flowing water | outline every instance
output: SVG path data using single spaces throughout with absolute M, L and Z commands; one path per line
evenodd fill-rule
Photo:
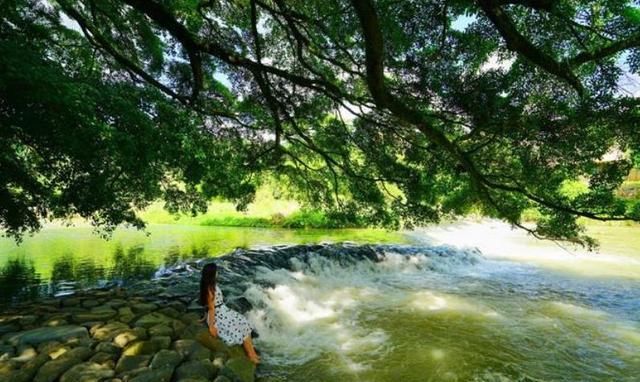
M 638 227 L 597 228 L 603 246 L 601 254 L 586 253 L 532 240 L 500 223 L 486 221 L 480 224 L 461 224 L 423 229 L 384 239 L 379 234 L 359 236 L 359 242 L 400 242 L 404 244 L 280 247 L 251 251 L 241 251 L 217 260 L 222 265 L 221 284 L 230 302 L 242 295 L 252 306 L 245 313 L 260 334 L 256 341 L 264 362 L 258 370 L 261 381 L 506 381 L 640 381 L 640 260 Z M 357 236 L 352 232 L 343 236 L 300 239 L 278 237 L 258 243 L 340 241 Z

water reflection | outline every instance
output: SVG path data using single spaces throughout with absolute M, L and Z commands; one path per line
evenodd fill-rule
M 175 265 L 181 262 L 209 257 L 211 254 L 209 247 L 205 245 L 200 247 L 192 246 L 190 250 L 182 252 L 181 251 L 179 246 L 175 246 L 170 249 L 168 253 L 164 256 L 163 262 L 165 266 L 170 266 Z
M 78 260 L 71 252 L 67 252 L 61 257 L 54 260 L 50 280 L 50 285 L 51 293 L 56 295 L 72 293 L 77 288 L 84 288 L 91 287 L 98 284 L 105 279 L 105 267 L 96 265 L 94 259 L 86 259 Z
M 4 303 L 37 296 L 40 292 L 41 287 L 40 282 L 40 276 L 36 271 L 33 262 L 20 257 L 11 259 L 3 266 L 0 269 L 0 303 Z
M 118 246 L 115 251 L 113 257 L 113 266 L 109 273 L 110 279 L 113 280 L 125 283 L 132 280 L 147 279 L 152 277 L 155 271 L 156 267 L 152 262 L 147 259 L 144 250 L 144 246 L 135 246 L 130 248 L 125 252 L 122 246 Z
M 120 244 L 114 251 L 111 257 L 111 262 L 105 261 L 97 264 L 95 259 L 77 256 L 69 250 L 61 256 L 53 260 L 50 280 L 43 279 L 37 272 L 33 261 L 18 257 L 9 260 L 5 265 L 0 268 L 0 303 L 9 303 L 20 300 L 34 298 L 40 295 L 49 294 L 57 296 L 72 294 L 79 289 L 116 285 L 123 285 L 135 280 L 150 279 L 158 266 L 148 259 L 144 246 L 133 246 L 126 249 Z M 192 258 L 205 257 L 208 253 L 208 249 L 194 247 L 189 251 L 182 252 L 177 246 L 165 258 L 173 264 Z

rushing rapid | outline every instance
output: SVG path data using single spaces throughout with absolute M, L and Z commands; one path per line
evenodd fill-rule
M 260 250 L 239 250 L 218 260 L 224 269 L 221 282 L 236 298 L 236 307 L 244 310 L 260 335 L 256 341 L 264 362 L 259 371 L 262 381 L 635 381 L 640 373 L 640 284 L 636 281 L 571 277 L 532 265 L 486 257 L 477 249 L 463 249 L 446 246 L 363 246 L 343 244 L 276 247 Z

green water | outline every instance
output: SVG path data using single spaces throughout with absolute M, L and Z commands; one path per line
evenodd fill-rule
M 155 267 L 184 258 L 221 255 L 236 248 L 285 244 L 350 241 L 364 243 L 445 244 L 479 248 L 482 253 L 479 262 L 458 261 L 459 250 L 451 248 L 446 257 L 402 259 L 390 258 L 377 265 L 360 264 L 348 267 L 329 262 L 301 265 L 295 270 L 261 270 L 255 277 L 269 282 L 256 284 L 245 293 L 256 308 L 246 314 L 261 335 L 256 341 L 264 361 L 258 372 L 264 382 L 299 381 L 348 381 L 386 382 L 423 381 L 485 381 L 489 382 L 528 381 L 639 381 L 640 362 L 640 226 L 593 225 L 588 228 L 602 243 L 601 253 L 588 253 L 534 240 L 493 221 L 436 227 L 401 233 L 372 230 L 285 230 L 167 225 L 150 225 L 149 236 L 134 230 L 119 229 L 109 242 L 98 238 L 89 227 L 50 227 L 17 245 L 8 239 L 0 239 L 0 265 L 6 265 L 11 259 L 22 258 L 31 263 L 42 281 L 51 279 L 84 278 L 87 283 L 111 276 L 144 275 Z
M 117 266 L 118 261 L 132 260 L 126 254 L 134 248 L 134 260 L 153 269 L 169 261 L 174 261 L 177 255 L 180 260 L 195 257 L 219 256 L 235 249 L 283 244 L 294 244 L 351 241 L 359 243 L 406 243 L 409 239 L 403 234 L 384 230 L 364 229 L 320 230 L 297 230 L 225 227 L 210 227 L 194 225 L 157 224 L 148 226 L 148 235 L 141 231 L 123 228 L 117 229 L 109 240 L 104 240 L 88 226 L 68 227 L 50 226 L 32 236 L 25 237 L 24 241 L 18 245 L 11 238 L 0 237 L 0 266 L 5 265 L 9 260 L 21 259 L 32 262 L 36 272 L 44 281 L 50 279 L 55 271 L 70 266 L 77 268 L 80 274 L 107 272 Z M 125 252 L 124 258 L 117 255 L 119 248 Z

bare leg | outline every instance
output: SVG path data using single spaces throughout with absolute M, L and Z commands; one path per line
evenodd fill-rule
M 259 364 L 260 360 L 259 356 L 256 354 L 255 349 L 252 343 L 251 336 L 249 335 L 244 339 L 243 346 L 249 360 L 255 364 Z

